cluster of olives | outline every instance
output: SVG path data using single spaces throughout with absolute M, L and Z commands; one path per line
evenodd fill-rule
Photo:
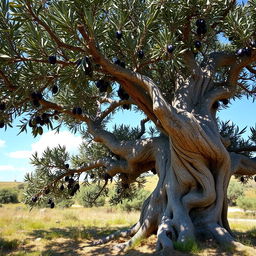
M 240 182 L 243 183 L 245 183 L 246 180 L 245 179 L 242 175 L 240 178 Z M 254 176 L 254 180 L 256 183 L 256 176 Z
M 105 182 L 109 182 L 107 181 L 110 180 L 112 181 L 113 177 L 108 174 L 109 173 L 104 173 L 103 179 L 104 177 Z
M 71 176 L 66 176 L 64 179 L 67 184 L 68 191 L 70 196 L 74 196 L 76 193 L 80 188 L 80 187 L 79 183 L 75 181 L 75 179 Z M 65 188 L 63 184 L 60 186 L 60 190 L 63 191 Z
M 50 200 L 49 198 L 47 203 L 50 207 L 52 210 L 55 206 L 55 205 L 54 201 L 50 198 Z M 32 202 L 35 203 L 38 201 L 38 197 L 37 196 L 33 196 L 31 199 Z M 49 189 L 49 192 L 47 194 L 51 191 Z M 46 191 L 45 192 L 46 194 Z
M 57 57 L 55 56 L 50 56 L 48 57 L 48 61 L 50 64 L 54 64 L 53 65 L 57 63 Z
M 41 116 L 39 115 L 29 121 L 29 126 L 34 130 L 32 131 L 37 131 L 37 133 L 41 135 L 43 134 L 43 130 L 42 126 L 50 124 L 50 118 L 49 120 L 50 114 L 46 113 L 43 113 Z
M 126 68 L 126 63 L 125 62 L 120 60 L 121 59 L 115 58 L 114 57 L 113 62 L 114 64 L 119 66 L 123 68 Z
M 76 115 L 82 115 L 82 111 L 83 112 L 81 108 L 79 107 L 74 107 L 72 111 L 73 114 Z
M 117 92 L 120 99 L 123 100 L 128 100 L 130 97 L 128 93 L 121 87 L 123 86 L 120 86 Z M 127 109 L 128 111 L 130 109 L 130 105 L 129 104 L 125 104 L 121 107 L 123 107 L 123 109 Z
M 152 168 L 151 171 L 154 175 L 158 173 L 157 172 L 155 168 Z
M 107 92 L 109 87 L 110 87 L 110 85 L 109 81 L 108 81 L 104 79 L 101 79 L 96 82 L 96 86 L 99 90 L 101 93 Z
M 236 55 L 240 57 L 246 56 L 249 57 L 252 55 L 252 49 L 249 47 L 243 47 L 245 48 L 241 48 L 237 50 Z
M 219 101 L 216 101 L 215 101 L 212 106 L 214 110 L 215 109 L 218 109 L 220 105 Z M 220 102 L 222 102 L 222 104 L 226 106 L 227 105 L 229 104 L 229 100 L 227 99 L 221 99 Z
M 50 205 L 51 210 L 52 209 L 55 207 L 55 203 L 54 202 L 51 198 L 47 200 L 49 201 L 48 202 L 47 201 L 48 205 Z
M 6 104 L 3 102 L 1 102 L 0 105 L 0 112 L 4 111 L 6 108 Z M 4 128 L 5 124 L 5 123 L 2 119 L 0 122 L 0 128 Z
M 43 98 L 43 96 L 41 92 L 32 92 L 31 95 L 32 100 L 32 104 L 36 107 L 39 107 L 40 105 L 40 100 L 44 99 Z
M 201 36 L 202 35 L 206 34 L 207 32 L 207 28 L 206 23 L 204 19 L 199 19 L 196 21 L 197 31 L 197 35 Z

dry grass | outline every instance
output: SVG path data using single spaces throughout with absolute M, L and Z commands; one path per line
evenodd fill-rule
M 21 184 L 25 184 L 22 182 L 0 182 L 0 189 L 11 188 L 16 188 Z
M 105 245 L 90 247 L 90 242 L 94 240 L 112 233 L 117 230 L 128 227 L 135 223 L 139 217 L 139 212 L 131 213 L 122 212 L 113 208 L 93 208 L 87 209 L 83 208 L 59 209 L 34 209 L 31 211 L 22 204 L 17 204 L 13 205 L 9 204 L 3 206 L 0 211 L 0 232 L 1 236 L 0 243 L 0 256 L 40 256 L 38 255 L 47 256 L 70 255 L 74 256 L 85 255 L 121 255 L 121 254 L 112 250 L 113 246 L 116 242 L 112 242 Z M 234 228 L 238 236 L 239 240 L 255 249 L 256 227 L 253 223 L 248 222 L 247 224 L 243 223 L 231 223 L 232 228 Z M 141 245 L 123 255 L 153 255 L 155 245 L 156 237 L 154 236 L 142 242 Z M 213 243 L 209 245 L 211 249 L 199 246 L 192 255 L 232 255 L 226 254 L 219 250 L 217 245 Z M 175 255 L 189 255 L 179 252 Z M 119 239 L 118 243 L 126 240 Z
M 143 241 L 139 246 L 128 252 L 121 254 L 113 250 L 113 246 L 117 243 L 126 241 L 122 239 L 104 245 L 91 247 L 90 245 L 91 241 L 98 239 L 114 232 L 120 229 L 129 227 L 139 219 L 139 212 L 131 213 L 126 213 L 114 208 L 91 208 L 87 209 L 83 208 L 59 209 L 33 209 L 31 212 L 27 207 L 22 204 L 8 204 L 0 208 L 0 256 L 56 256 L 60 255 L 69 256 L 76 256 L 85 255 L 89 256 L 100 255 L 124 255 L 137 256 L 158 255 L 153 253 L 155 248 L 156 236 L 152 236 L 148 239 Z M 256 249 L 256 222 L 243 222 L 231 221 L 231 227 L 240 242 L 248 246 L 252 250 Z M 237 252 L 223 252 L 216 243 L 210 242 L 206 246 L 199 244 L 190 254 L 177 252 L 172 255 L 198 255 L 202 256 L 217 255 L 256 255 L 255 251 L 252 253 L 239 251 Z M 228 214 L 230 218 L 248 218 L 253 219 L 256 217 L 251 213 L 236 212 Z M 157 176 L 148 176 L 145 190 L 152 191 L 157 183 Z M 16 188 L 20 183 L 10 182 L 0 183 L 0 188 Z M 256 188 L 254 181 L 248 188 L 247 196 L 256 196 L 255 192 L 252 188 Z

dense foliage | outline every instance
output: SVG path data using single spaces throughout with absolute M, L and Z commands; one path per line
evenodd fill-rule
M 227 219 L 227 187 L 232 174 L 246 182 L 255 172 L 256 128 L 251 127 L 249 137 L 243 137 L 244 129 L 240 130 L 230 122 L 217 121 L 218 111 L 228 107 L 233 100 L 245 96 L 255 101 L 256 89 L 255 81 L 256 65 L 256 4 L 254 0 L 242 5 L 233 0 L 199 0 L 164 1 L 160 0 L 133 1 L 89 0 L 61 0 L 41 1 L 19 0 L 11 1 L 5 0 L 0 3 L 0 127 L 7 129 L 16 118 L 20 118 L 20 132 L 29 131 L 35 136 L 41 135 L 48 129 L 60 130 L 63 126 L 75 133 L 80 133 L 84 141 L 77 156 L 71 156 L 64 147 L 47 148 L 42 155 L 35 154 L 31 160 L 36 172 L 27 175 L 26 203 L 32 205 L 44 203 L 51 198 L 50 207 L 54 209 L 57 198 L 71 198 L 80 190 L 81 181 L 85 187 L 94 182 L 98 187 L 87 195 L 91 205 L 103 194 L 107 195 L 109 182 L 115 182 L 115 193 L 109 201 L 114 204 L 137 196 L 135 192 L 142 188 L 148 171 L 158 175 L 159 181 L 154 191 L 145 201 L 134 240 L 158 232 L 157 249 L 173 248 L 173 241 L 180 243 L 194 238 L 197 232 L 210 232 L 219 242 L 233 241 Z M 115 113 L 122 110 L 124 115 L 129 111 L 137 111 L 142 118 L 139 127 L 115 126 Z M 223 228 L 225 236 L 219 233 Z

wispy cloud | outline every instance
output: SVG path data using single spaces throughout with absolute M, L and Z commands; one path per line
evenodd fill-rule
M 2 140 L 0 140 L 0 147 L 4 147 L 6 143 L 6 141 Z
M 0 165 L 0 171 L 4 171 L 2 172 L 9 171 L 21 171 L 23 172 L 27 170 L 27 168 L 21 167 L 23 168 L 12 166 L 14 165 Z
M 11 165 L 0 165 L 0 171 L 11 171 L 15 170 L 15 167 Z
M 81 143 L 82 141 L 81 136 L 77 136 L 73 134 L 68 131 L 63 131 L 59 133 L 55 133 L 55 131 L 50 131 L 45 133 L 40 137 L 40 138 L 38 142 L 32 144 L 31 146 L 31 150 L 29 151 L 17 151 L 11 152 L 7 155 L 11 158 L 22 159 L 30 158 L 31 157 L 33 153 L 37 152 L 39 156 L 40 156 L 47 147 L 52 148 L 53 148 L 59 145 L 64 146 L 66 147 L 67 151 L 71 152 L 72 153 L 76 151 L 77 151 L 78 147 Z

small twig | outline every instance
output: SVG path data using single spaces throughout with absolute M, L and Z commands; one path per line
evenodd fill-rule
M 103 186 L 99 192 L 96 196 L 96 198 L 95 196 L 91 202 L 90 200 L 90 204 L 94 204 L 101 194 L 107 185 L 108 184 L 108 180 L 106 180 Z
M 147 118 L 144 118 L 146 119 L 141 120 L 140 124 L 141 126 L 141 130 L 137 137 L 136 138 L 136 139 L 140 139 L 145 132 L 145 124 L 151 119 Z
M 240 153 L 241 152 L 245 152 L 256 151 L 256 146 L 250 146 L 246 147 L 242 147 L 237 149 L 231 150 L 231 152 Z
M 100 121 L 101 121 L 105 118 L 116 109 L 116 108 L 125 104 L 131 104 L 135 103 L 131 100 L 123 100 L 119 101 L 113 101 L 111 104 L 105 111 L 101 112 L 101 114 L 98 119 Z
M 246 66 L 247 70 L 254 74 L 256 74 L 256 70 L 254 69 L 250 66 Z
M 247 93 L 252 94 L 256 93 L 256 89 L 252 90 L 247 89 L 242 83 L 237 83 L 239 87 L 240 87 L 247 92 Z

